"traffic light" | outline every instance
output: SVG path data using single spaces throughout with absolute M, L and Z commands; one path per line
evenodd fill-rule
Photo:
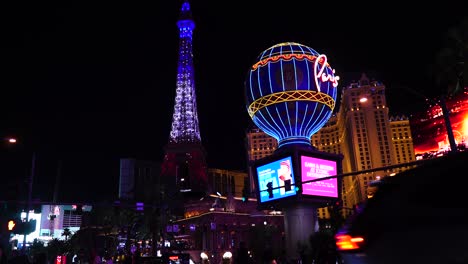
M 335 212 L 337 215 L 342 208 L 343 206 L 343 201 L 340 199 L 339 199 L 335 201 L 332 207 L 334 212 Z
M 8 220 L 7 225 L 8 231 L 14 234 L 24 234 L 25 232 L 25 225 L 23 221 L 20 220 L 22 219 L 16 218 Z
M 8 220 L 7 225 L 7 230 L 10 232 L 14 234 L 18 234 L 22 235 L 25 234 L 29 234 L 35 231 L 36 229 L 36 220 L 31 220 L 28 222 L 24 222 L 19 219 L 19 218 L 16 218 Z
M 342 201 L 341 200 L 337 200 L 336 202 L 335 200 L 335 205 L 334 206 L 338 208 L 341 208 L 342 206 Z
M 10 219 L 9 221 L 8 219 L 7 226 L 7 230 L 11 232 L 15 231 L 18 227 L 18 220 L 16 219 Z
M 274 197 L 273 194 L 273 189 L 272 184 L 273 184 L 272 182 L 268 182 L 266 186 L 267 186 L 267 191 L 269 195 L 269 198 L 273 198 Z

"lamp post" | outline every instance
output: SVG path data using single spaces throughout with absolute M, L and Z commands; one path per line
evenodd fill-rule
M 31 170 L 28 181 L 28 197 L 26 211 L 26 222 L 29 222 L 29 215 L 32 203 L 32 193 L 33 181 L 35 176 L 36 158 L 36 154 L 37 153 L 33 152 L 32 157 Z M 24 253 L 26 249 L 27 238 L 27 234 L 25 233 L 23 237 L 23 245 L 22 249 Z
M 26 223 L 29 224 L 29 215 L 32 204 L 32 193 L 33 181 L 35 176 L 36 158 L 36 153 L 34 152 L 32 153 L 31 170 L 27 181 L 28 185 L 28 195 L 26 205 Z M 6 141 L 10 144 L 17 144 L 18 140 L 16 138 L 10 137 L 9 138 L 5 138 L 5 142 Z M 23 242 L 22 251 L 25 252 L 26 248 L 27 239 L 27 235 L 26 232 L 23 236 Z

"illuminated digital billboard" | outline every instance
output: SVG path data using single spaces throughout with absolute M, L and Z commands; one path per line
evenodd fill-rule
M 429 158 L 440 156 L 445 154 L 451 149 L 449 135 L 447 132 L 447 124 L 444 118 L 444 114 L 440 105 L 437 104 L 429 106 L 425 111 L 413 114 L 410 122 L 412 138 L 416 159 Z M 453 138 L 459 149 L 466 149 L 468 145 L 468 88 L 464 88 L 464 92 L 452 98 L 447 99 L 445 103 L 448 111 L 450 113 L 448 118 L 451 128 L 453 134 Z M 400 134 L 400 138 L 404 136 L 404 134 Z
M 256 171 L 259 193 L 259 202 L 262 203 L 287 197 L 296 195 L 294 172 L 292 160 L 291 156 L 287 156 L 289 157 L 280 158 L 263 165 L 257 167 Z M 272 191 L 268 192 L 269 187 Z
M 302 191 L 303 195 L 319 196 L 323 197 L 338 198 L 339 193 L 338 190 L 338 183 L 337 178 L 328 179 L 321 181 L 307 182 L 309 181 L 331 176 L 337 175 L 337 162 L 333 160 L 329 160 L 301 155 L 300 160 L 301 171 Z

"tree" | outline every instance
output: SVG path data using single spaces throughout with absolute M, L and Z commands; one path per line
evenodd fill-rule
M 61 235 L 64 236 L 65 236 L 65 240 L 68 240 L 68 237 L 72 235 L 72 233 L 69 228 L 64 228 L 64 229 Z
M 67 243 L 65 241 L 59 240 L 56 238 L 48 242 L 48 246 L 46 247 L 47 251 L 47 256 L 51 257 L 50 258 L 50 259 L 54 259 L 59 255 L 63 255 L 69 251 L 69 247 Z
M 33 256 L 43 253 L 46 253 L 46 247 L 44 246 L 44 242 L 40 241 L 36 239 L 35 238 L 32 244 L 29 248 L 30 254 Z
M 446 35 L 445 42 L 443 46 L 436 55 L 434 66 L 434 72 L 435 84 L 442 89 L 441 91 L 444 95 L 451 96 L 455 95 L 463 91 L 463 88 L 468 86 L 467 81 L 468 78 L 463 78 L 464 73 L 467 73 L 465 61 L 468 59 L 468 17 L 466 17 L 461 20 L 459 24 L 449 29 Z

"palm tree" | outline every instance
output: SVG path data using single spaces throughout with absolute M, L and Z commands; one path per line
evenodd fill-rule
M 72 233 L 69 228 L 64 228 L 64 229 L 61 235 L 64 236 L 65 236 L 65 240 L 68 240 L 68 238 L 71 234 L 72 236 Z
M 435 84 L 442 89 L 442 93 L 451 96 L 455 95 L 463 91 L 463 88 L 467 86 L 467 78 L 463 78 L 463 73 L 466 72 L 465 66 L 466 68 L 465 60 L 468 59 L 468 17 L 464 17 L 459 24 L 449 29 L 447 33 L 444 45 L 436 55 L 434 67 L 434 72 Z
M 51 258 L 49 259 L 54 259 L 57 257 L 56 256 L 65 254 L 68 250 L 67 245 L 65 241 L 58 240 L 56 237 L 48 242 L 47 249 L 47 255 Z
M 446 98 L 454 96 L 463 91 L 467 85 L 466 78 L 463 78 L 463 73 L 466 72 L 465 65 L 465 61 L 468 57 L 468 17 L 466 17 L 461 20 L 460 24 L 449 29 L 446 36 L 446 41 L 444 46 L 436 55 L 435 62 L 433 66 L 433 69 L 435 84 L 440 91 L 439 98 L 435 103 L 440 105 L 442 110 L 446 127 L 446 130 L 450 145 L 451 152 L 457 152 L 457 146 L 455 141 L 449 116 L 450 112 L 447 108 L 446 103 Z

